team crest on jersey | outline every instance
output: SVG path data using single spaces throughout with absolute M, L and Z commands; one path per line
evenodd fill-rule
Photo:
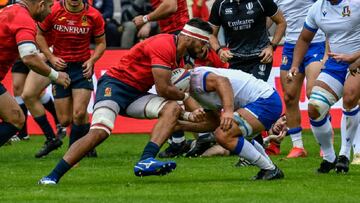
M 108 88 L 105 88 L 104 95 L 106 97 L 111 97 L 112 95 L 112 89 L 110 87 L 106 87 Z
M 232 8 L 226 8 L 225 10 L 225 14 L 228 15 L 232 14 L 233 13 Z
M 342 16 L 344 17 L 348 16 L 349 17 L 351 13 L 350 7 L 348 6 L 344 6 L 343 9 Z
M 325 17 L 327 13 L 327 11 L 325 10 L 323 11 L 322 12 L 323 16 Z
M 60 17 L 59 16 L 58 21 L 60 21 L 66 20 L 66 17 L 64 16 Z
M 246 4 L 246 7 L 248 11 L 247 12 L 248 15 L 250 15 L 254 13 L 253 9 L 252 11 L 253 7 L 253 4 L 254 3 L 250 2 Z
M 282 65 L 287 65 L 288 61 L 288 57 L 287 56 L 283 56 L 282 59 Z
M 82 16 L 82 24 L 80 25 L 84 26 L 88 26 L 88 23 L 87 16 L 83 15 L 85 16 Z

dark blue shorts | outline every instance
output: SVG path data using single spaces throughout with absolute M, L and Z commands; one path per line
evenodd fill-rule
M 150 94 L 149 93 L 138 90 L 133 87 L 128 85 L 124 83 L 119 80 L 105 74 L 99 79 L 96 92 L 96 96 L 95 100 L 94 105 L 100 101 L 111 100 L 117 103 L 120 108 L 120 110 L 119 114 L 122 115 L 126 115 L 126 109 L 132 102 L 141 97 L 145 95 Z
M 0 95 L 5 94 L 3 93 L 7 92 L 6 88 L 4 87 L 2 83 L 0 83 Z
M 282 104 L 281 99 L 277 92 L 275 90 L 274 92 L 270 97 L 266 98 L 260 98 L 255 101 L 250 103 L 246 105 L 245 106 L 244 108 L 251 112 L 254 116 L 256 116 L 259 121 L 265 126 L 266 130 L 269 130 L 274 123 L 280 118 L 282 111 Z
M 71 96 L 72 92 L 72 89 L 84 89 L 93 90 L 94 88 L 93 81 L 92 79 L 88 79 L 83 76 L 83 68 L 82 66 L 83 62 L 74 62 L 72 63 L 67 63 L 67 67 L 64 71 L 68 74 L 71 80 L 71 83 L 68 88 L 65 89 L 63 86 L 53 83 L 53 94 L 54 98 L 65 98 Z
M 31 71 L 30 70 L 21 60 L 17 60 L 13 65 L 11 71 L 13 73 L 18 73 L 27 74 Z
M 330 57 L 325 63 L 324 68 L 320 71 L 328 74 L 337 80 L 342 84 L 344 85 L 344 84 L 348 70 L 348 68 L 350 65 L 349 63 L 343 62 L 338 62 L 334 59 Z
M 299 70 L 300 73 L 305 73 L 305 68 L 311 63 L 317 61 L 321 61 L 323 58 L 325 51 L 325 42 L 321 42 L 317 43 L 311 43 L 305 56 L 304 57 L 303 61 L 300 65 Z M 281 70 L 285 70 L 286 71 L 290 70 L 290 69 L 292 65 L 293 56 L 295 45 L 293 44 L 285 43 L 283 49 L 282 59 L 282 63 L 280 67 Z

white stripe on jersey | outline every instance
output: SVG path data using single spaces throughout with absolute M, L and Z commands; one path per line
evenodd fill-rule
M 309 8 L 313 5 L 315 1 L 313 0 L 274 0 L 274 1 L 282 12 L 283 12 L 285 18 L 287 22 L 287 26 L 286 30 L 285 39 L 286 42 L 292 44 L 296 44 L 296 40 L 297 41 L 300 34 L 306 18 Z M 319 30 L 312 41 L 313 43 L 320 42 L 324 42 L 325 40 L 325 36 L 323 32 Z
M 325 0 L 318 0 L 309 10 L 308 14 L 305 21 L 305 26 L 307 26 L 309 30 L 314 30 L 321 29 L 326 35 L 329 41 L 330 51 L 336 53 L 351 54 L 360 51 L 360 0 L 343 0 L 337 5 L 331 5 L 329 1 Z
M 204 79 L 208 72 L 213 73 L 221 76 L 226 77 L 230 80 L 234 94 L 234 108 L 237 109 L 241 108 L 250 103 L 255 101 L 259 98 L 267 98 L 271 96 L 274 92 L 272 86 L 262 80 L 256 78 L 250 74 L 244 72 L 239 70 L 216 68 L 202 66 L 194 69 L 191 73 L 190 88 L 190 92 L 191 96 L 195 99 L 206 109 L 214 110 L 218 110 L 222 109 L 222 104 L 219 95 L 215 92 L 206 92 L 205 87 L 205 83 Z

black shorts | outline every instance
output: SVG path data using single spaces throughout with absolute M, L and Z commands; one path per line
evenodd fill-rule
M 69 87 L 65 89 L 62 85 L 60 85 L 53 83 L 52 92 L 55 99 L 60 98 L 65 98 L 71 96 L 72 92 L 72 89 L 84 89 L 93 90 L 94 88 L 92 78 L 88 79 L 83 76 L 83 68 L 82 66 L 83 62 L 71 62 L 67 63 L 67 68 L 63 71 L 67 73 L 69 76 L 71 80 Z
M 264 81 L 267 81 L 269 77 L 272 67 L 272 63 L 265 64 L 260 62 L 261 59 L 260 58 L 250 59 L 245 60 L 237 57 L 235 57 L 231 59 L 229 63 L 230 64 L 229 68 L 231 69 L 235 69 L 245 71 L 243 72 L 249 73 L 256 77 L 256 78 L 261 79 Z
M 18 73 L 27 74 L 31 71 L 30 70 L 21 60 L 17 60 L 13 65 L 11 71 L 13 73 Z

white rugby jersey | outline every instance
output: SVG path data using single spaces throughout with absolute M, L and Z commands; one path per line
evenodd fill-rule
M 305 27 L 311 31 L 315 32 L 317 29 L 321 29 L 326 35 L 329 41 L 330 51 L 336 53 L 351 54 L 355 52 L 360 51 L 360 0 L 341 0 L 337 5 L 333 5 L 327 0 L 318 0 L 309 10 L 308 14 L 305 21 Z
M 283 12 L 285 18 L 287 22 L 287 26 L 286 30 L 285 39 L 286 42 L 292 44 L 296 44 L 297 41 L 300 34 L 306 18 L 309 8 L 313 5 L 316 0 L 274 0 L 274 1 L 282 12 Z M 324 42 L 325 40 L 325 34 L 321 31 L 319 30 L 316 34 L 312 42 L 316 43 L 317 42 Z
M 199 103 L 203 108 L 211 110 L 218 110 L 222 109 L 222 103 L 220 98 L 217 92 L 206 92 L 206 82 L 205 84 L 206 77 L 209 73 L 213 73 L 220 76 L 227 77 L 230 81 L 234 94 L 234 108 L 237 109 L 244 107 L 245 105 L 255 101 L 259 98 L 268 98 L 274 93 L 274 89 L 267 83 L 262 80 L 256 78 L 250 74 L 244 72 L 239 70 L 216 68 L 202 66 L 196 68 L 191 72 L 190 87 L 190 95 L 199 102 Z

